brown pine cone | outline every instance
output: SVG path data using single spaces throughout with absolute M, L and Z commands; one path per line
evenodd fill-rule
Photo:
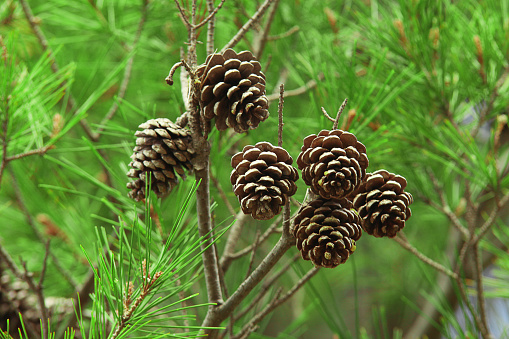
M 362 233 L 359 216 L 355 212 L 350 209 L 352 203 L 346 199 L 326 199 L 319 197 L 304 205 L 300 208 L 294 220 L 293 234 L 297 240 L 297 247 L 300 251 L 303 259 L 312 261 L 314 265 L 329 268 L 333 268 L 345 262 L 355 250 L 356 246 L 355 242 L 361 237 Z
M 0 263 L 0 332 L 4 329 L 6 329 L 7 321 L 9 321 L 9 334 L 15 337 L 18 337 L 18 328 L 22 328 L 18 312 L 22 314 L 24 323 L 26 324 L 30 323 L 35 330 L 40 330 L 39 317 L 39 313 L 37 309 L 37 298 L 30 290 L 27 283 L 9 275 L 4 266 Z
M 38 309 L 38 301 L 34 291 L 30 289 L 27 283 L 13 276 L 11 277 L 4 266 L 0 262 L 0 338 L 2 329 L 7 329 L 7 321 L 9 321 L 9 334 L 14 338 L 19 338 L 18 328 L 22 331 L 23 326 L 30 326 L 36 331 L 40 332 L 40 313 Z M 47 309 L 47 313 L 52 323 L 60 323 L 67 317 L 75 315 L 75 310 L 73 305 L 72 298 L 52 297 L 46 297 L 44 302 Z M 23 324 L 21 324 L 19 312 L 23 319 Z M 78 338 L 79 332 L 73 337 Z
M 307 136 L 304 140 L 302 148 L 297 160 L 298 168 L 302 170 L 302 176 L 306 184 L 310 186 L 313 192 L 325 198 L 342 198 L 347 196 L 359 186 L 366 173 L 366 169 L 369 163 L 366 153 L 366 148 L 362 143 L 358 141 L 354 134 L 340 130 L 322 130 L 318 135 L 314 134 Z
M 405 178 L 382 169 L 372 173 L 368 173 L 358 190 L 353 203 L 354 207 L 358 212 L 361 218 L 361 223 L 362 227 L 367 233 L 376 237 L 382 237 L 386 236 L 391 238 L 396 236 L 397 232 L 405 227 L 405 221 L 409 219 L 411 215 L 411 211 L 409 206 L 413 201 L 412 195 L 404 190 L 407 184 L 407 182 Z
M 169 194 L 178 182 L 177 174 L 185 179 L 185 169 L 192 170 L 191 158 L 194 153 L 190 131 L 175 124 L 168 119 L 162 118 L 149 120 L 138 127 L 143 130 L 134 133 L 137 138 L 135 147 L 133 150 L 132 161 L 129 165 L 133 168 L 126 175 L 137 180 L 127 183 L 127 188 L 131 189 L 128 196 L 137 201 L 143 200 L 146 196 L 145 188 L 150 179 L 150 189 L 153 190 L 158 197 L 163 197 Z
M 270 219 L 281 212 L 282 206 L 286 204 L 288 197 L 294 195 L 297 189 L 295 182 L 299 177 L 296 169 L 292 166 L 293 160 L 286 150 L 281 147 L 273 145 L 267 142 L 260 142 L 253 146 L 249 145 L 244 147 L 243 151 L 236 154 L 232 157 L 231 162 L 233 169 L 230 179 L 233 186 L 233 189 L 239 200 L 243 213 L 247 214 L 251 214 L 254 219 L 261 220 L 266 220 Z
M 268 100 L 265 94 L 265 76 L 261 71 L 261 65 L 249 51 L 243 51 L 238 54 L 231 49 L 227 49 L 222 54 L 216 53 L 208 56 L 205 63 L 197 68 L 196 73 L 201 81 L 201 98 L 204 108 L 203 114 L 206 120 L 216 119 L 215 124 L 218 130 L 225 130 L 229 127 L 240 133 L 256 128 L 260 122 L 265 120 L 268 116 Z

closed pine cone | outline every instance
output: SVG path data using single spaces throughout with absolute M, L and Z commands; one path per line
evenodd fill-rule
M 130 165 L 132 168 L 126 175 L 137 180 L 127 183 L 127 188 L 131 189 L 129 196 L 137 201 L 143 200 L 146 196 L 145 187 L 150 177 L 150 189 L 153 190 L 158 197 L 163 197 L 169 194 L 178 182 L 177 174 L 185 179 L 185 169 L 192 170 L 191 158 L 194 153 L 192 143 L 190 131 L 175 124 L 168 119 L 162 118 L 149 120 L 138 126 L 141 130 L 134 133 L 137 138 Z
M 304 205 L 300 208 L 294 220 L 293 234 L 297 240 L 297 246 L 304 260 L 311 260 L 315 266 L 333 268 L 345 262 L 355 250 L 356 246 L 355 242 L 361 237 L 362 233 L 359 216 L 355 212 L 350 209 L 351 205 L 350 201 L 346 199 L 326 199 L 319 197 Z
M 318 135 L 314 134 L 306 137 L 297 160 L 298 167 L 302 170 L 302 175 L 306 184 L 310 186 L 313 192 L 325 198 L 342 198 L 347 196 L 359 186 L 366 173 L 366 169 L 369 163 L 366 153 L 366 148 L 362 143 L 358 141 L 354 134 L 340 130 L 322 130 Z
M 278 146 L 274 146 L 267 142 L 260 142 L 253 146 L 249 145 L 244 147 L 243 151 L 236 154 L 232 157 L 231 164 L 233 168 L 230 179 L 233 186 L 233 189 L 239 200 L 243 213 L 247 214 L 251 214 L 254 219 L 263 220 L 270 219 L 281 212 L 282 208 L 286 203 L 288 198 L 296 193 L 297 188 L 295 182 L 298 178 L 298 171 L 292 166 L 293 160 L 286 150 Z
M 361 223 L 362 227 L 367 233 L 376 237 L 394 237 L 399 231 L 405 227 L 405 221 L 409 219 L 411 215 L 411 211 L 409 206 L 413 201 L 412 195 L 404 190 L 407 184 L 406 178 L 394 174 L 382 169 L 372 173 L 368 173 L 365 179 L 358 190 L 353 203 L 361 218 Z
M 238 54 L 231 49 L 227 49 L 222 54 L 216 53 L 208 56 L 205 63 L 197 68 L 197 74 L 201 81 L 201 98 L 204 108 L 204 116 L 207 122 L 215 118 L 216 128 L 221 131 L 229 127 L 240 133 L 256 128 L 260 122 L 265 120 L 268 116 L 268 100 L 265 94 L 265 76 L 261 71 L 261 66 L 250 51 L 243 51 Z

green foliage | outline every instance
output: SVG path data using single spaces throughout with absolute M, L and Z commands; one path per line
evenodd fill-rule
M 185 110 L 179 80 L 170 88 L 163 82 L 171 66 L 180 59 L 180 48 L 185 48 L 187 32 L 172 1 L 150 1 L 146 23 L 137 45 L 132 47 L 142 13 L 139 1 L 29 1 L 54 54 L 42 50 L 17 1 L 7 1 L 0 5 L 1 58 L 0 63 L 0 113 L 8 128 L 0 136 L 8 141 L 6 157 L 48 147 L 47 152 L 10 162 L 2 178 L 0 196 L 0 241 L 14 258 L 22 257 L 30 271 L 41 272 L 44 246 L 34 229 L 51 241 L 51 248 L 61 268 L 50 259 L 43 287 L 47 296 L 76 297 L 72 282 L 63 278 L 60 269 L 70 273 L 79 285 L 84 282 L 91 265 L 96 276 L 91 305 L 75 305 L 81 334 L 89 338 L 111 337 L 126 311 L 124 301 L 130 281 L 134 286 L 132 301 L 141 295 L 145 282 L 142 268 L 144 260 L 152 277 L 161 271 L 149 298 L 142 300 L 121 337 L 155 338 L 159 336 L 196 337 L 207 309 L 194 207 L 195 184 L 191 178 L 180 183 L 167 200 L 145 206 L 127 200 L 126 174 L 137 125 L 153 117 L 166 117 L 174 121 Z M 277 92 L 282 81 L 287 92 L 315 79 L 317 86 L 300 95 L 285 98 L 284 146 L 296 160 L 304 136 L 332 127 L 319 108 L 323 107 L 333 117 L 345 97 L 350 101 L 339 122 L 367 146 L 371 172 L 382 167 L 408 178 L 408 190 L 416 199 L 405 232 L 414 245 L 429 257 L 451 268 L 445 253 L 451 223 L 440 211 L 425 204 L 429 200 L 441 205 L 440 194 L 463 221 L 467 182 L 474 201 L 481 203 L 504 194 L 509 187 L 507 143 L 496 144 L 497 131 L 509 128 L 496 118 L 507 113 L 509 102 L 509 0 L 473 1 L 381 1 L 283 0 L 275 14 L 270 34 L 282 34 L 297 24 L 299 32 L 277 40 L 269 40 L 260 61 L 266 69 L 268 94 Z M 443 324 L 429 319 L 447 337 L 463 332 L 450 306 L 435 289 L 436 272 L 388 240 L 362 236 L 352 261 L 334 270 L 323 271 L 306 286 L 299 300 L 301 313 L 281 312 L 264 321 L 254 337 L 307 337 L 319 328 L 342 338 L 400 338 L 419 312 L 420 296 L 428 296 L 442 315 Z M 220 186 L 235 209 L 239 205 L 230 188 L 230 156 L 245 145 L 265 140 L 277 144 L 277 103 L 271 102 L 269 119 L 244 136 L 215 131 L 211 135 L 211 172 L 221 185 L 211 188 L 217 236 L 225 232 L 233 219 L 218 191 Z M 220 49 L 256 9 L 259 2 L 227 0 L 217 15 L 216 47 Z M 490 238 L 482 246 L 498 257 L 496 275 L 484 282 L 491 288 L 486 297 L 508 298 L 507 280 L 509 269 L 507 253 Z M 230 291 L 237 288 L 250 268 L 249 259 L 234 261 L 225 282 Z M 252 244 L 258 230 L 264 231 L 270 222 L 251 222 L 245 227 L 237 249 Z M 309 269 L 307 263 L 297 263 L 281 280 L 281 285 L 289 288 Z M 134 58 L 131 78 L 124 99 L 117 96 L 129 59 Z M 91 141 L 80 126 L 85 118 L 93 130 L 104 126 L 100 141 Z M 74 338 L 73 330 L 51 323 L 53 337 Z M 257 264 L 275 244 L 274 236 L 252 255 Z M 495 238 L 507 240 L 507 219 L 494 229 Z M 251 49 L 254 32 L 250 32 L 235 49 Z M 103 126 L 102 121 L 113 104 L 118 104 L 117 114 Z M 306 187 L 301 179 L 296 199 L 302 201 Z M 199 63 L 205 61 L 205 44 L 198 46 Z M 277 287 L 273 287 L 259 305 L 274 298 Z M 240 306 L 248 305 L 261 290 L 260 286 Z M 205 26 L 199 33 L 199 41 L 206 41 Z M 479 333 L 468 319 L 470 335 Z M 54 73 L 52 56 L 61 68 Z M 224 238 L 216 241 L 220 251 L 224 246 Z M 437 177 L 440 187 L 436 188 L 431 177 Z M 490 212 L 481 213 L 480 225 Z M 255 315 L 256 307 L 245 318 Z

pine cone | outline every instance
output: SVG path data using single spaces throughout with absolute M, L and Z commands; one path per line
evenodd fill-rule
M 149 120 L 138 127 L 143 130 L 134 133 L 137 138 L 130 165 L 132 168 L 126 175 L 137 180 L 127 183 L 127 188 L 131 189 L 129 196 L 138 202 L 146 197 L 145 186 L 150 179 L 150 189 L 154 191 L 158 197 L 163 197 L 169 194 L 178 182 L 177 174 L 185 179 L 185 169 L 190 170 L 193 168 L 191 161 L 192 156 L 194 153 L 191 140 L 190 131 L 173 123 L 168 119 L 162 118 Z
M 0 334 L 2 329 L 6 329 L 7 320 L 9 320 L 9 334 L 15 338 L 19 337 L 18 330 L 23 328 L 18 314 L 21 313 L 24 325 L 30 325 L 35 331 L 40 331 L 40 313 L 38 310 L 38 301 L 36 295 L 29 287 L 27 283 L 9 275 L 4 267 L 0 262 Z M 47 309 L 47 313 L 53 323 L 60 323 L 67 317 L 75 315 L 75 309 L 71 298 L 51 297 L 45 297 L 45 305 Z M 77 331 L 75 338 L 81 337 Z
M 35 295 L 29 289 L 28 284 L 15 278 L 11 278 L 1 263 L 0 265 L 0 329 L 6 329 L 7 320 L 9 320 L 10 326 L 9 325 L 10 334 L 15 337 L 18 337 L 18 328 L 22 328 L 18 312 L 22 314 L 24 323 L 30 323 L 36 330 L 40 329 L 39 318 L 39 313 L 37 310 L 37 300 Z
M 302 170 L 302 175 L 306 184 L 310 186 L 313 192 L 325 198 L 341 198 L 345 197 L 353 191 L 361 182 L 366 173 L 366 169 L 369 163 L 366 153 L 366 147 L 351 133 L 340 130 L 322 130 L 318 135 L 313 134 L 306 137 L 297 160 L 298 168 Z
M 355 242 L 361 237 L 362 233 L 359 216 L 354 211 L 350 210 L 352 203 L 346 199 L 326 199 L 319 197 L 304 205 L 300 208 L 294 220 L 293 234 L 297 240 L 297 247 L 300 251 L 303 259 L 312 261 L 314 265 L 329 268 L 333 268 L 345 262 L 356 249 Z
M 410 219 L 411 213 L 409 206 L 413 201 L 412 195 L 404 190 L 407 184 L 406 178 L 393 174 L 385 170 L 379 170 L 373 173 L 368 173 L 358 190 L 353 203 L 354 207 L 358 212 L 361 218 L 361 223 L 362 227 L 367 233 L 376 237 L 382 237 L 386 236 L 391 238 L 395 236 L 399 230 L 404 228 L 406 220 Z
M 237 54 L 232 49 L 228 49 L 221 54 L 217 53 L 208 56 L 205 63 L 199 67 L 196 72 L 201 79 L 201 101 L 203 102 L 205 119 L 209 121 L 216 118 L 215 125 L 218 130 L 226 130 L 229 126 L 239 133 L 256 128 L 260 122 L 265 120 L 268 116 L 268 100 L 265 94 L 265 76 L 261 71 L 261 65 L 249 51 L 244 51 Z
M 296 193 L 297 188 L 295 182 L 298 178 L 298 171 L 292 166 L 293 160 L 286 150 L 280 147 L 271 144 L 267 142 L 260 142 L 253 146 L 248 145 L 244 147 L 243 151 L 236 154 L 232 157 L 231 164 L 233 168 L 230 178 L 234 192 L 237 196 L 241 205 L 242 211 L 246 214 L 251 214 L 254 219 L 262 220 L 266 220 L 270 219 L 281 212 L 282 206 L 286 204 L 288 198 Z

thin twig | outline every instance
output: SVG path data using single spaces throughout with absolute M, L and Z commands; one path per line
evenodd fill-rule
M 246 332 L 247 332 L 257 324 L 262 321 L 264 317 L 270 313 L 276 308 L 285 302 L 289 299 L 307 282 L 315 275 L 317 274 L 320 269 L 319 267 L 314 267 L 307 272 L 286 294 L 281 297 L 276 298 L 268 305 L 261 311 L 252 318 L 250 322 L 245 325 L 240 332 L 235 338 L 242 338 Z
M 481 332 L 482 336 L 484 339 L 488 339 L 487 332 L 486 334 L 485 329 L 480 318 L 479 317 L 478 312 L 476 312 L 465 290 L 464 283 L 459 275 L 456 279 L 456 285 L 457 285 L 461 295 L 461 297 L 463 301 L 466 305 L 474 319 L 476 326 Z
M 256 232 L 255 240 L 253 244 L 254 245 L 252 249 L 250 258 L 247 271 L 246 272 L 246 276 L 245 274 L 244 280 L 247 279 L 247 278 L 251 272 L 253 265 L 256 252 L 256 251 L 259 246 L 260 235 L 260 231 L 259 228 Z
M 441 203 L 441 206 L 437 204 L 430 200 L 426 199 L 429 204 L 439 210 L 443 213 L 448 217 L 452 224 L 463 236 L 466 240 L 470 237 L 470 233 L 466 227 L 462 225 L 462 224 L 455 214 L 452 211 L 443 193 L 443 189 L 440 186 L 437 178 L 432 172 L 428 172 L 428 176 L 429 176 L 434 187 L 435 191 L 438 195 Z
M 218 10 L 221 9 L 225 1 L 226 0 L 221 0 L 221 1 L 215 9 L 211 12 L 210 12 L 208 16 L 199 23 L 194 26 L 196 30 L 197 29 L 201 27 L 213 19 Z
M 313 79 L 311 79 L 302 86 L 292 90 L 289 90 L 285 91 L 285 96 L 286 98 L 303 94 L 309 90 L 317 86 L 317 81 Z M 268 101 L 270 102 L 275 100 L 279 98 L 279 93 L 275 93 L 267 96 Z M 323 78 L 323 74 L 319 74 L 318 76 L 318 80 L 324 79 Z M 330 121 L 334 121 L 334 118 L 329 118 L 333 120 Z
M 27 207 L 18 183 L 15 173 L 10 168 L 11 183 L 19 206 L 21 210 L 25 216 L 28 224 L 39 241 L 39 242 L 43 244 L 47 241 L 44 236 L 39 230 L 36 225 L 30 212 Z M 54 253 L 50 251 L 49 254 L 54 265 L 57 270 L 61 273 L 65 280 L 69 282 L 74 289 L 77 289 L 78 284 L 71 273 L 62 266 L 58 257 Z
M 1 243 L 0 244 L 0 254 L 1 262 L 6 264 L 7 266 L 16 277 L 20 279 L 23 279 L 23 273 L 18 267 L 13 260 Z
M 256 40 L 254 46 L 253 51 L 257 58 L 260 58 L 263 53 L 266 43 L 268 39 L 268 34 L 270 30 L 273 21 L 280 1 L 278 0 L 274 0 L 274 2 L 270 11 L 268 15 L 268 17 L 264 27 L 261 33 Z
M 330 116 L 327 112 L 324 107 L 321 107 L 322 112 L 326 118 L 332 122 L 335 122 L 335 119 Z
M 210 177 L 221 198 L 225 204 L 231 215 L 235 215 L 236 213 L 235 209 L 233 207 L 229 201 L 220 183 L 215 176 L 211 173 L 210 172 Z
M 46 243 L 45 248 L 45 253 L 43 261 L 43 265 L 41 270 L 40 277 L 39 281 L 37 285 L 37 289 L 41 289 L 45 277 L 47 266 L 48 257 L 50 253 L 50 241 L 49 239 Z
M 343 111 L 347 104 L 348 100 L 346 97 L 339 109 L 335 119 L 333 125 L 332 129 L 337 129 L 339 122 L 340 117 Z
M 294 26 L 287 31 L 277 35 L 269 36 L 267 38 L 268 41 L 272 41 L 282 39 L 288 37 L 297 32 L 300 30 L 300 27 L 296 25 L 297 26 Z
M 261 236 L 260 239 L 260 244 L 262 244 L 265 240 L 269 238 L 270 235 L 276 233 L 277 226 L 278 226 L 282 219 L 282 218 L 281 214 L 267 229 Z M 245 248 L 229 255 L 230 260 L 235 260 L 251 252 L 255 244 L 251 244 Z
M 263 16 L 270 5 L 274 0 L 265 0 L 263 4 L 259 7 L 255 14 L 244 24 L 230 41 L 223 47 L 222 52 L 229 48 L 233 48 L 243 37 L 251 28 L 254 24 L 258 22 L 262 16 Z
M 126 66 L 121 84 L 117 95 L 117 99 L 113 104 L 106 115 L 101 122 L 94 135 L 97 142 L 100 138 L 101 134 L 104 130 L 107 123 L 113 118 L 117 111 L 119 107 L 119 103 L 124 97 L 131 77 L 134 60 L 134 53 L 129 59 Z M 141 11 L 141 16 L 133 42 L 130 50 L 135 50 L 137 46 L 140 39 L 147 16 L 149 0 L 143 0 L 143 3 Z
M 496 83 L 492 93 L 491 92 L 490 98 L 488 103 L 482 110 L 479 115 L 479 120 L 478 122 L 470 134 L 473 139 L 479 133 L 480 128 L 485 122 L 486 118 L 493 108 L 495 101 L 499 95 L 499 90 L 505 82 L 506 79 L 509 75 L 509 67 L 506 67 L 504 71 Z
M 184 65 L 184 61 L 180 61 L 180 62 L 175 63 L 170 70 L 168 75 L 165 79 L 166 83 L 171 86 L 174 83 L 173 78 L 174 74 L 176 70 Z
M 484 330 L 487 334 L 487 338 L 491 338 L 487 320 L 486 308 L 486 304 L 484 295 L 483 276 L 483 266 L 478 242 L 473 245 L 473 254 L 475 263 L 474 268 L 475 266 L 475 275 L 477 295 L 477 299 L 479 310 L 481 323 L 484 328 Z
M 483 224 L 480 228 L 478 234 L 474 236 L 471 243 L 473 244 L 477 244 L 484 236 L 494 224 L 496 219 L 498 216 L 498 214 L 503 207 L 503 206 L 509 202 L 509 193 L 507 193 L 503 198 L 499 200 L 496 207 L 494 207 L 488 218 Z
M 45 146 L 38 149 L 25 152 L 11 156 L 6 158 L 7 163 L 8 162 L 30 156 L 35 155 L 44 155 L 48 150 L 52 148 L 53 145 L 49 146 Z
M 229 267 L 230 263 L 231 263 L 234 251 L 240 237 L 242 230 L 244 224 L 248 219 L 247 215 L 240 211 L 236 216 L 236 220 L 232 227 L 230 228 L 227 240 L 224 248 L 223 253 L 219 261 L 219 264 L 222 272 L 225 273 Z
M 276 264 L 287 251 L 290 248 L 294 245 L 294 238 L 288 236 L 283 233 L 280 239 L 274 247 L 251 274 L 222 305 L 213 309 L 208 312 L 206 317 L 202 324 L 202 327 L 206 327 L 219 326 L 245 298 Z M 217 330 L 208 329 L 204 332 L 214 339 L 217 335 Z
M 183 9 L 180 5 L 179 0 L 175 0 L 176 5 L 178 10 L 179 10 L 181 17 L 185 24 L 188 29 L 189 30 L 192 25 L 191 24 L 189 21 L 189 19 L 185 13 Z
M 428 265 L 445 274 L 454 279 L 457 279 L 458 275 L 442 265 L 429 258 L 423 254 L 410 244 L 402 232 L 401 231 L 397 237 L 391 238 L 394 240 L 404 248 L 413 254 L 419 259 Z
M 259 302 L 266 294 L 274 284 L 291 266 L 294 262 L 298 260 L 301 256 L 298 252 L 288 263 L 275 274 L 271 277 L 266 280 L 262 285 L 261 290 L 257 294 L 253 301 L 238 314 L 234 317 L 236 321 L 246 315 L 252 308 L 256 306 Z
M 281 84 L 280 87 L 279 97 L 278 110 L 278 116 L 279 120 L 278 127 L 278 146 L 282 148 L 283 142 L 283 125 L 284 127 L 283 118 L 283 114 L 284 94 L 284 84 Z
M 24 268 L 23 279 L 26 281 L 30 288 L 35 294 L 38 300 L 39 310 L 41 318 L 42 328 L 42 338 L 48 338 L 48 312 L 45 303 L 44 293 L 42 288 L 38 288 L 33 279 L 33 274 L 30 272 L 28 270 L 25 262 L 22 262 L 23 270 Z

